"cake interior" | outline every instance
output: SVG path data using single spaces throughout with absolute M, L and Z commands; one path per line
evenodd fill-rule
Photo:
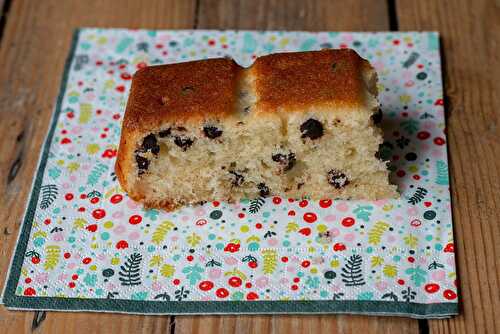
M 381 130 L 374 124 L 373 115 L 377 105 L 375 98 L 367 92 L 373 91 L 373 87 L 367 87 L 366 107 L 362 108 L 350 106 L 343 108 L 321 105 L 293 111 L 268 113 L 255 109 L 257 98 L 252 89 L 252 78 L 250 74 L 242 79 L 236 89 L 237 99 L 233 114 L 222 122 L 216 119 L 184 124 L 162 123 L 157 130 L 138 140 L 135 161 L 137 165 L 136 174 L 131 176 L 139 193 L 150 194 L 145 203 L 163 207 L 165 199 L 176 199 L 175 205 L 192 204 L 203 200 L 220 199 L 234 200 L 279 194 L 294 198 L 353 198 L 376 199 L 394 197 L 395 191 L 394 186 L 388 184 L 388 174 L 385 163 L 377 158 L 378 147 L 382 142 Z

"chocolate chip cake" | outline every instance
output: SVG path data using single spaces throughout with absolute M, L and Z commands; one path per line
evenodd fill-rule
M 212 59 L 148 67 L 138 70 L 134 76 L 123 123 L 116 168 L 116 173 L 123 188 L 133 199 L 142 202 L 148 207 L 160 207 L 170 211 L 181 206 L 215 200 L 235 201 L 241 198 L 251 198 L 277 195 L 292 198 L 383 199 L 397 197 L 396 187 L 388 182 L 387 163 L 378 159 L 378 147 L 382 142 L 382 132 L 376 124 L 378 109 L 376 84 L 377 76 L 370 64 L 351 49 L 289 53 L 278 53 L 257 58 L 251 67 L 243 68 L 230 59 Z

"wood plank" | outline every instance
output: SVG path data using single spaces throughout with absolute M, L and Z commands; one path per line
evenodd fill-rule
M 397 2 L 397 16 L 400 30 L 438 30 L 441 34 L 446 73 L 445 79 L 446 105 L 448 116 L 448 140 L 451 171 L 455 241 L 457 252 L 462 309 L 461 315 L 453 319 L 429 321 L 430 333 L 500 333 L 500 320 L 496 311 L 500 309 L 499 287 L 500 275 L 500 226 L 497 221 L 500 214 L 500 158 L 500 88 L 498 81 L 500 74 L 500 2 L 492 0 L 482 0 L 471 2 L 466 0 L 444 1 L 423 0 L 419 1 L 402 0 Z
M 69 50 L 73 29 L 82 26 L 146 28 L 154 29 L 164 28 L 193 28 L 195 15 L 195 1 L 153 0 L 145 3 L 139 0 L 94 0 L 90 1 L 68 0 L 63 1 L 55 0 L 37 1 L 17 0 L 12 2 L 5 28 L 0 51 L 0 129 L 2 136 L 0 143 L 0 270 L 2 287 L 16 238 L 42 141 L 45 137 L 58 91 L 65 60 Z M 165 332 L 169 328 L 170 317 L 150 317 L 114 314 L 66 313 L 49 312 L 37 332 L 54 333 L 63 331 L 69 333 L 86 331 L 90 333 L 101 332 L 104 328 L 119 332 Z M 10 312 L 0 306 L 0 327 L 3 334 L 19 331 L 29 332 L 32 325 L 33 312 Z
M 385 2 L 376 2 L 368 0 L 344 1 L 279 1 L 275 0 L 267 1 L 237 1 L 227 0 L 221 1 L 201 0 L 199 4 L 199 12 L 197 28 L 206 29 L 249 29 L 272 30 L 305 30 L 309 31 L 330 30 L 334 31 L 365 30 L 388 30 L 387 6 Z M 349 333 L 353 332 L 386 333 L 396 332 L 401 333 L 418 333 L 418 321 L 409 319 L 392 317 L 376 317 L 339 315 L 337 316 L 208 316 L 204 317 L 190 316 L 175 316 L 175 331 L 180 334 L 195 333 L 290 333 L 294 332 L 303 333 Z

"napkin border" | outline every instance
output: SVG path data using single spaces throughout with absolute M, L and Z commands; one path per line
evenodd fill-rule
M 407 316 L 419 319 L 443 318 L 458 314 L 458 302 L 425 304 L 409 302 L 381 301 L 355 301 L 351 300 L 335 301 L 322 300 L 274 301 L 142 301 L 123 299 L 43 297 L 32 297 L 16 295 L 15 290 L 21 274 L 21 270 L 39 197 L 44 174 L 46 167 L 51 144 L 59 117 L 72 62 L 78 44 L 80 33 L 83 28 L 76 28 L 73 33 L 70 49 L 65 64 L 56 105 L 39 159 L 37 170 L 19 234 L 6 278 L 6 282 L 0 303 L 13 310 L 36 310 L 67 311 L 74 312 L 83 311 L 162 315 L 171 314 L 179 315 L 186 314 L 330 314 L 350 314 Z

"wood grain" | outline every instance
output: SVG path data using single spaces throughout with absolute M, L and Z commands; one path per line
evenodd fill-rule
M 79 26 L 148 28 L 152 29 L 167 28 L 193 28 L 195 16 L 195 1 L 168 1 L 160 0 L 148 1 L 146 6 L 142 1 L 130 0 L 98 1 L 60 0 L 31 1 L 15 0 L 11 4 L 1 43 L 0 54 L 0 130 L 2 137 L 0 144 L 0 273 L 2 286 L 16 239 L 28 193 L 35 170 L 40 148 L 46 134 L 58 91 L 65 60 L 69 50 L 73 30 Z M 167 332 L 170 321 L 169 317 L 152 317 L 112 314 L 57 313 L 50 311 L 36 332 L 45 333 L 70 333 L 83 332 L 94 333 L 110 329 L 115 332 Z M 10 312 L 0 306 L 0 329 L 1 333 L 30 332 L 34 312 Z
M 204 29 L 247 29 L 270 30 L 302 30 L 311 31 L 330 30 L 334 31 L 365 30 L 387 30 L 389 22 L 387 15 L 387 9 L 385 1 L 358 0 L 354 1 L 279 1 L 275 0 L 265 1 L 260 0 L 242 1 L 222 0 L 224 1 L 200 0 L 197 21 L 197 28 Z M 175 334 L 200 333 L 333 333 L 418 333 L 418 321 L 402 318 L 334 315 L 328 316 L 181 316 L 175 317 Z
M 400 30 L 438 30 L 441 34 L 442 49 L 445 66 L 445 83 L 448 139 L 451 174 L 451 182 L 455 236 L 461 293 L 462 312 L 460 316 L 450 319 L 429 321 L 430 333 L 500 333 L 500 320 L 497 313 L 500 308 L 500 227 L 498 220 L 500 213 L 500 158 L 500 87 L 498 83 L 500 76 L 500 2 L 492 0 L 483 0 L 471 2 L 466 0 L 443 1 L 423 0 L 417 1 L 403 0 L 397 2 L 397 16 Z

